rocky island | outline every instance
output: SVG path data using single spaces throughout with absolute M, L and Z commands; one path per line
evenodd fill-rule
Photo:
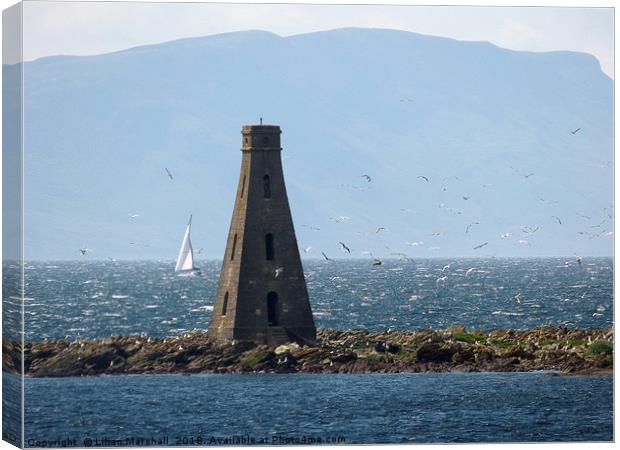
M 445 372 L 449 371 L 482 372 L 550 371 L 559 374 L 613 374 L 613 329 L 576 329 L 548 326 L 527 330 L 469 331 L 459 325 L 445 330 L 397 331 L 370 332 L 363 330 L 318 329 L 316 345 L 307 346 L 294 343 L 272 347 L 246 342 L 216 344 L 201 330 L 174 337 L 155 338 L 144 335 L 114 336 L 105 339 L 53 340 L 26 342 L 23 349 L 25 374 L 34 377 L 57 377 L 125 374 L 200 373 L 348 373 Z M 3 371 L 21 373 L 21 347 L 18 342 L 3 340 Z

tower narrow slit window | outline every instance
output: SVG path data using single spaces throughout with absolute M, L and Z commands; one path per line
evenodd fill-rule
M 245 189 L 246 179 L 246 175 L 244 175 L 242 181 L 242 186 L 241 193 L 240 197 L 243 198 Z
M 269 260 L 273 260 L 274 258 L 274 238 L 273 234 L 269 233 L 265 235 L 265 239 L 266 259 Z
M 233 260 L 234 260 L 235 253 L 236 249 L 237 239 L 237 234 L 235 234 L 233 238 L 232 248 L 231 251 L 231 255 L 230 259 Z
M 267 294 L 267 314 L 268 326 L 275 326 L 279 325 L 279 315 L 278 294 L 272 291 Z
M 227 292 L 225 292 L 222 308 L 221 315 L 224 316 L 227 314 L 227 310 L 229 293 Z
M 270 178 L 270 176 L 266 174 L 263 178 L 264 198 L 271 198 Z

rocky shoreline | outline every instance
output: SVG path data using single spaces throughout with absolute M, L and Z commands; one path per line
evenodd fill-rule
M 315 346 L 304 346 L 293 343 L 274 348 L 247 342 L 221 345 L 209 340 L 204 332 L 192 332 L 178 337 L 154 338 L 143 335 L 117 336 L 94 340 L 54 340 L 24 343 L 25 375 L 36 377 L 57 377 L 125 374 L 202 373 L 351 373 L 444 372 L 454 371 L 473 372 L 515 372 L 544 370 L 566 375 L 613 375 L 613 329 L 572 329 L 548 326 L 527 330 L 468 331 L 458 325 L 445 330 L 397 331 L 371 332 L 363 330 L 319 329 Z M 21 373 L 21 349 L 19 343 L 5 340 L 3 344 L 3 368 L 4 372 Z

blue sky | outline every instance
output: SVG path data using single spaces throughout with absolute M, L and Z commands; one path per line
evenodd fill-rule
M 539 7 L 507 7 L 355 5 L 247 4 L 84 2 L 26 1 L 24 12 L 24 58 L 30 60 L 45 56 L 62 54 L 79 55 L 99 54 L 145 44 L 162 42 L 180 38 L 251 29 L 262 29 L 285 35 L 352 26 L 392 28 L 426 34 L 450 37 L 461 40 L 488 41 L 505 48 L 535 51 L 566 50 L 587 52 L 597 57 L 604 72 L 613 77 L 613 8 Z

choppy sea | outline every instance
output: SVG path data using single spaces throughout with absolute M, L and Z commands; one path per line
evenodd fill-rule
M 576 327 L 602 327 L 611 325 L 613 318 L 613 260 L 609 258 L 585 258 L 580 266 L 573 258 L 527 259 L 434 259 L 410 261 L 389 260 L 374 268 L 368 260 L 332 261 L 304 261 L 305 275 L 317 327 L 381 329 L 398 329 L 443 328 L 455 324 L 484 329 L 511 328 L 522 329 L 548 324 Z M 115 334 L 147 333 L 153 336 L 175 335 L 194 329 L 206 329 L 210 321 L 219 274 L 219 262 L 201 261 L 202 275 L 197 277 L 175 277 L 173 262 L 79 262 L 33 262 L 26 265 L 25 331 L 27 340 L 40 340 L 45 338 L 104 337 Z
M 613 439 L 613 379 L 606 377 L 554 377 L 544 373 L 478 374 L 447 374 L 281 375 L 159 375 L 25 380 L 25 445 L 38 448 L 44 440 L 76 439 L 80 447 L 106 440 L 166 438 L 169 445 L 199 445 L 225 443 L 222 439 L 253 439 L 258 443 L 300 443 L 332 439 L 331 443 L 608 441 Z M 573 327 L 613 326 L 613 260 L 609 258 L 584 258 L 580 266 L 574 258 L 519 259 L 390 260 L 375 268 L 366 260 L 334 261 L 303 261 L 315 321 L 318 327 L 381 329 L 439 329 L 456 323 L 475 329 L 526 328 L 549 324 Z M 173 335 L 208 327 L 218 280 L 219 263 L 201 260 L 202 276 L 180 277 L 173 275 L 173 262 L 102 262 L 78 261 L 74 262 L 30 262 L 26 267 L 25 334 L 28 341 L 47 338 L 104 337 L 115 334 L 147 333 L 153 336 Z M 18 429 L 17 423 L 8 414 L 13 406 L 4 400 L 4 430 Z M 15 375 L 3 374 L 5 392 L 20 383 Z M 4 291 L 3 306 L 10 312 L 19 303 Z M 4 329 L 11 325 L 11 314 L 4 314 Z

